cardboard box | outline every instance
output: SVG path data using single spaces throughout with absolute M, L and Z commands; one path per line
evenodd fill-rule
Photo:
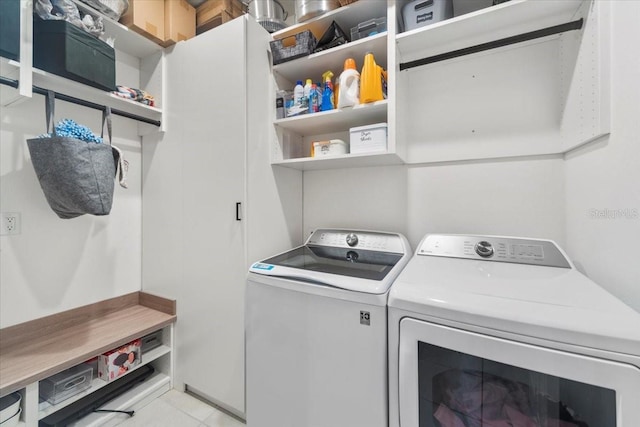
M 129 8 L 125 14 L 121 17 L 120 22 L 132 30 L 140 34 L 161 45 L 164 43 L 165 37 L 165 5 L 164 1 L 158 0 L 130 0 Z
M 98 377 L 108 382 L 112 381 L 120 377 L 134 367 L 141 363 L 141 339 L 136 339 L 128 344 L 98 356 Z
M 239 0 L 208 0 L 199 6 L 196 11 L 196 27 L 200 27 L 205 25 L 216 19 L 222 23 L 227 22 L 229 17 L 232 19 L 241 16 L 244 12 L 244 8 L 242 4 Z M 225 12 L 226 12 L 227 16 L 221 16 Z
M 196 9 L 185 0 L 165 0 L 165 9 L 164 13 L 165 21 L 165 46 L 169 46 L 181 41 L 189 39 L 194 37 L 196 33 Z

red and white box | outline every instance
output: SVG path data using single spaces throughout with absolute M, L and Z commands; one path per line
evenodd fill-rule
M 137 339 L 127 344 L 98 356 L 98 377 L 108 382 L 112 381 L 120 377 L 133 368 L 141 363 L 141 340 Z

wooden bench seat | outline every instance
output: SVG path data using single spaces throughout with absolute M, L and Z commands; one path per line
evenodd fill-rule
M 3 396 L 49 376 L 171 324 L 176 321 L 176 304 L 174 300 L 169 300 L 142 292 L 136 292 L 5 328 L 0 330 L 0 396 Z

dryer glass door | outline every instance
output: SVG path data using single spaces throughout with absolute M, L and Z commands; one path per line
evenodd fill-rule
M 401 426 L 438 427 L 615 427 L 640 425 L 640 417 L 630 402 L 640 402 L 640 369 L 633 366 L 566 353 L 404 318 L 401 322 L 400 364 L 400 406 Z

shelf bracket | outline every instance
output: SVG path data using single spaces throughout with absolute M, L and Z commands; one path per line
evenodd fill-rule
M 404 63 L 399 63 L 400 71 L 402 71 L 421 66 L 454 58 L 497 48 L 565 32 L 575 30 L 580 30 L 583 26 L 583 19 L 581 19 L 558 25 L 493 41 L 428 57 Z
M 104 111 L 106 107 L 102 105 L 71 96 L 55 92 L 55 98 L 64 101 L 101 111 Z M 119 116 L 160 127 L 161 123 L 160 121 L 151 119 L 133 114 L 120 110 L 111 108 L 111 113 Z M 0 84 L 9 86 L 15 88 L 19 88 L 19 81 L 2 77 L 0 75 Z M 37 86 L 33 86 L 33 92 L 42 95 L 47 95 L 48 90 Z

